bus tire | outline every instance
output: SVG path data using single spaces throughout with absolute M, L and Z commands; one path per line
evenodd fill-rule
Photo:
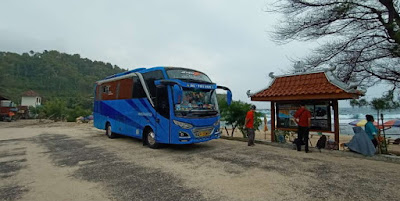
M 108 124 L 107 122 L 106 127 L 106 133 L 105 133 L 107 137 L 110 137 L 108 138 L 112 139 L 116 137 L 116 134 L 112 132 L 112 128 L 109 122 Z
M 148 129 L 145 134 L 145 141 L 148 146 L 153 149 L 157 149 L 159 147 L 159 143 L 156 142 L 155 138 L 155 134 L 153 130 L 152 129 Z

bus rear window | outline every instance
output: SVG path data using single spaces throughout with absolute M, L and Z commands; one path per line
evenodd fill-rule
M 200 72 L 187 69 L 169 69 L 168 71 L 167 69 L 167 74 L 170 79 L 186 79 L 198 81 L 211 82 L 210 78 L 206 75 Z

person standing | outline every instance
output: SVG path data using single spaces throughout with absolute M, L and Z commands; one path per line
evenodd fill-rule
M 250 111 L 248 111 L 245 120 L 245 127 L 247 132 L 248 138 L 248 146 L 254 146 L 255 135 L 254 122 L 255 112 L 256 106 L 254 105 L 252 105 L 250 109 Z
M 377 136 L 378 132 L 378 129 L 373 125 L 374 119 L 375 118 L 371 115 L 366 115 L 367 124 L 366 122 L 365 127 L 365 131 L 367 134 L 370 140 L 371 140 L 375 147 L 376 148 L 378 144 Z
M 311 114 L 305 106 L 305 103 L 301 103 L 299 108 L 294 115 L 295 120 L 298 125 L 298 139 L 296 143 L 297 151 L 301 151 L 301 146 L 304 142 L 305 146 L 305 152 L 308 153 L 309 151 L 308 143 L 309 139 L 309 131 L 311 124 Z

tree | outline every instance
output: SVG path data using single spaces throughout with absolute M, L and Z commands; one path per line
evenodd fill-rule
M 377 113 L 377 118 L 378 126 L 380 123 L 380 118 L 382 122 L 383 125 L 383 114 L 380 112 L 387 110 L 391 110 L 396 109 L 400 107 L 400 102 L 395 100 L 394 99 L 394 95 L 393 91 L 389 91 L 380 98 L 375 98 L 371 101 L 369 103 L 366 99 L 354 100 L 350 101 L 351 106 L 358 106 L 360 107 L 370 105 Z M 386 140 L 383 140 L 379 147 L 381 153 L 387 153 L 387 147 Z M 385 131 L 386 130 L 382 129 L 384 135 L 384 139 L 386 138 L 385 135 Z
M 364 99 L 356 100 L 354 99 L 350 101 L 350 104 L 352 107 L 357 106 L 359 107 L 368 106 L 368 105 L 372 107 L 372 109 L 376 110 L 377 112 L 377 118 L 379 119 L 381 112 L 387 110 L 392 110 L 396 109 L 400 107 L 400 102 L 395 100 L 393 91 L 388 91 L 390 92 L 386 92 L 381 98 L 373 98 L 372 101 L 368 102 L 368 101 Z
M 232 127 L 232 131 L 231 136 L 233 136 L 235 129 L 238 128 L 241 132 L 244 138 L 246 138 L 246 134 L 244 130 L 243 129 L 246 115 L 250 108 L 251 104 L 242 102 L 240 101 L 232 101 L 232 105 L 228 106 L 224 98 L 218 98 L 219 102 L 221 116 L 222 120 L 226 122 L 227 125 L 231 125 Z M 259 126 L 262 124 L 262 120 L 259 118 L 263 116 L 260 112 L 255 112 L 254 127 L 254 128 L 258 130 Z
M 394 101 L 394 96 L 392 91 L 389 91 L 380 98 L 374 98 L 370 103 L 370 104 L 375 111 L 376 109 L 378 118 L 379 119 L 381 111 L 387 110 L 391 110 L 396 109 L 400 107 L 400 103 L 396 101 Z
M 365 99 L 361 99 L 359 100 L 355 99 L 351 99 L 350 101 L 350 105 L 353 107 L 357 106 L 359 107 L 363 107 L 369 105 L 368 101 Z
M 382 80 L 388 82 L 393 86 L 392 91 L 400 87 L 400 36 L 400 3 L 396 0 L 280 0 L 271 5 L 268 11 L 280 13 L 284 14 L 284 18 L 273 34 L 273 38 L 280 43 L 286 43 L 294 40 L 307 41 L 318 40 L 322 44 L 315 49 L 313 54 L 304 58 L 305 65 L 309 69 L 320 67 L 335 66 L 337 75 L 339 79 L 346 83 L 356 83 L 368 87 Z
M 7 52 L 0 52 L 0 94 L 11 98 L 14 102 L 18 102 L 21 98 L 22 93 L 29 90 L 33 90 L 37 92 L 43 97 L 49 99 L 56 97 L 70 102 L 68 99 L 78 100 L 83 99 L 81 107 L 85 109 L 90 109 L 93 107 L 87 102 L 92 102 L 93 90 L 94 82 L 107 76 L 125 71 L 117 66 L 106 63 L 83 58 L 78 54 L 71 55 L 52 50 L 41 52 L 28 51 L 29 53 L 18 54 Z M 67 106 L 72 108 L 75 106 Z
M 378 124 L 380 123 L 379 120 L 381 118 L 380 114 L 381 116 L 382 111 L 389 110 L 393 110 L 399 108 L 400 108 L 400 102 L 395 100 L 393 91 L 388 91 L 379 98 L 373 98 L 370 102 L 364 99 L 356 100 L 355 99 L 350 101 L 350 105 L 353 107 L 356 106 L 360 107 L 369 106 L 377 112 L 377 116 Z
M 66 102 L 57 98 L 46 102 L 43 106 L 43 108 L 42 108 L 44 113 L 47 118 L 57 121 L 65 119 L 67 111 Z

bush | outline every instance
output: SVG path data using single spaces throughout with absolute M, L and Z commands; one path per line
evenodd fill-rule
M 234 131 L 237 127 L 240 130 L 244 138 L 246 137 L 246 133 L 243 129 L 247 112 L 250 110 L 251 104 L 239 101 L 232 101 L 232 103 L 229 107 L 224 99 L 222 98 L 218 100 L 219 102 L 221 117 L 222 120 L 227 122 L 225 123 L 232 126 L 232 137 L 234 132 Z M 255 112 L 255 117 L 254 128 L 258 130 L 259 130 L 259 128 L 262 124 L 262 119 L 261 121 L 262 114 L 258 112 Z
M 70 109 L 66 110 L 68 111 L 67 114 L 67 119 L 65 119 L 69 122 L 75 122 L 77 117 L 83 116 L 84 117 L 85 117 L 91 114 L 92 112 L 92 111 L 87 109 L 83 109 L 83 108 L 79 106 L 75 106 L 75 108 Z
M 66 106 L 66 102 L 57 98 L 52 100 L 46 101 L 46 102 L 43 106 L 43 110 L 45 117 L 56 121 L 63 120 L 66 116 L 67 107 Z
M 79 104 L 83 102 L 77 101 L 70 101 L 73 100 L 80 100 L 78 99 L 71 99 L 73 98 L 68 99 L 68 103 L 67 101 L 56 98 L 50 100 L 45 102 L 41 107 L 34 108 L 30 108 L 31 113 L 36 116 L 40 118 L 46 118 L 51 119 L 57 121 L 63 120 L 67 120 L 69 122 L 75 122 L 77 117 L 82 116 L 84 117 L 89 115 L 92 113 L 91 109 L 85 109 Z M 82 105 L 85 107 L 88 107 L 87 103 Z

